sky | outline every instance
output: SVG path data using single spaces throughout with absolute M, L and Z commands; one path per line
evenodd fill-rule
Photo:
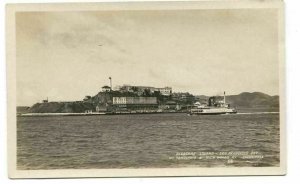
M 159 87 L 171 86 L 174 92 L 189 92 L 195 95 L 221 95 L 225 90 L 227 94 L 238 94 L 242 92 L 253 92 L 257 91 L 273 95 L 279 95 L 278 52 L 278 26 L 277 11 L 270 9 L 243 9 L 227 10 L 196 10 L 118 11 L 49 12 L 20 12 L 16 14 L 17 84 L 17 105 L 25 105 L 30 106 L 47 98 L 51 101 L 66 101 L 81 100 L 87 95 L 94 95 L 101 91 L 101 87 L 110 83 L 108 77 L 112 77 L 113 86 L 126 84 Z

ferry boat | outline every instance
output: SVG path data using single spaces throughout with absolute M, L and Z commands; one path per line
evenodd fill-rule
M 231 105 L 226 103 L 226 99 L 225 92 L 224 93 L 224 97 L 222 101 L 216 101 L 216 97 L 210 97 L 208 101 L 208 104 L 200 104 L 200 102 L 196 102 L 191 108 L 188 113 L 190 115 L 212 115 L 231 114 L 236 114 L 237 112 L 238 111 L 234 108 L 232 108 L 229 106 Z

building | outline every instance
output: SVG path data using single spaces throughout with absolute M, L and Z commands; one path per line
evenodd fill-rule
M 157 104 L 157 98 L 155 97 L 113 97 L 113 105 L 123 105 L 138 104 L 142 105 L 146 104 L 150 105 L 151 104 Z
M 131 92 L 135 93 L 139 95 L 141 95 L 146 91 L 147 91 L 151 94 L 153 94 L 155 92 L 159 92 L 164 96 L 170 96 L 172 93 L 172 89 L 171 87 L 157 88 L 149 86 L 134 86 L 128 85 L 124 85 L 120 87 L 118 87 L 120 92 Z
M 113 106 L 114 106 L 116 110 L 144 110 L 157 109 L 158 107 L 157 98 L 155 97 L 113 97 Z
M 177 105 L 178 104 L 174 101 L 167 101 L 166 104 L 166 108 L 169 109 L 176 109 Z
M 187 92 L 185 93 L 172 93 L 171 98 L 172 96 L 172 100 L 180 103 L 181 104 L 191 104 L 195 102 L 197 98 L 191 94 Z
M 44 103 L 48 103 L 49 101 L 48 100 L 48 96 L 47 99 L 41 101 Z
M 116 91 L 121 91 L 122 86 L 118 85 L 117 85 L 113 87 L 113 90 Z
M 133 88 L 135 92 L 137 92 L 138 95 L 142 95 L 145 94 L 146 90 L 149 94 L 153 94 L 155 92 L 155 88 L 154 87 L 146 86 L 134 86 Z
M 156 88 L 156 90 L 160 92 L 163 96 L 170 96 L 172 93 L 172 88 L 170 87 L 165 87 L 163 88 Z
M 111 91 L 111 88 L 108 86 L 103 86 L 102 89 L 103 92 L 107 92 Z

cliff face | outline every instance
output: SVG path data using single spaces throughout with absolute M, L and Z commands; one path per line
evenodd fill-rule
M 93 104 L 92 103 L 84 102 L 50 102 L 48 103 L 38 103 L 29 108 L 28 112 L 31 113 L 81 113 L 86 111 L 84 110 L 90 110 L 88 109 L 95 110 L 95 108 Z

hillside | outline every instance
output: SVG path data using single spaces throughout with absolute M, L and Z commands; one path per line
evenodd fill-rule
M 27 113 L 30 107 L 26 106 L 17 106 L 17 110 L 16 108 L 18 114 Z
M 95 110 L 95 108 L 93 104 L 92 103 L 84 102 L 49 102 L 47 103 L 37 103 L 35 104 L 31 107 L 28 110 L 29 113 L 80 113 L 85 111 L 86 110 L 90 109 Z
M 242 107 L 253 107 L 251 108 L 258 107 L 270 107 L 274 108 L 279 107 L 279 96 L 271 96 L 263 93 L 257 92 L 250 93 L 246 92 L 245 92 L 238 95 L 233 95 L 229 96 L 226 98 L 228 102 L 229 104 L 230 102 L 233 106 Z
M 94 96 L 84 100 L 85 101 L 64 102 L 57 102 L 37 103 L 35 104 L 26 111 L 29 113 L 82 113 L 86 111 L 86 110 L 90 110 L 95 111 L 97 105 L 101 108 L 107 108 L 105 107 L 107 103 L 112 103 L 112 97 L 115 96 L 120 96 L 124 95 L 129 96 L 133 94 L 122 94 L 116 91 L 112 91 L 114 92 L 100 92 Z
M 247 92 L 243 92 L 238 95 L 230 95 L 226 96 L 226 103 L 232 104 L 230 105 L 234 107 L 245 108 L 256 108 L 260 107 L 273 108 L 278 108 L 279 106 L 279 96 L 272 96 L 259 92 L 255 92 L 251 93 Z M 223 96 L 217 96 L 218 101 L 223 99 Z M 209 99 L 208 98 L 210 97 L 206 96 L 201 98 L 203 98 Z

